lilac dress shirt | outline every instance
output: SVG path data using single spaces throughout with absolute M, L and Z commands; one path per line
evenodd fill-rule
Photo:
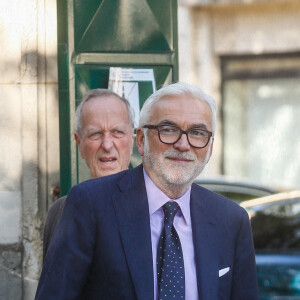
M 179 236 L 183 252 L 185 275 L 185 300 L 199 300 L 198 295 L 196 271 L 194 249 L 190 210 L 190 198 L 191 188 L 182 196 L 177 199 L 170 199 L 155 185 L 144 170 L 144 176 L 146 189 L 149 205 L 151 236 L 153 260 L 154 282 L 154 299 L 158 300 L 157 266 L 156 263 L 158 242 L 162 231 L 164 219 L 164 215 L 162 207 L 167 201 L 175 201 L 179 204 L 180 208 L 175 216 L 173 224 Z

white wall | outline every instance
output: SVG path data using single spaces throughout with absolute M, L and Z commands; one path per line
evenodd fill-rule
M 21 299 L 21 293 L 25 294 L 23 299 L 33 299 L 41 264 L 41 230 L 47 203 L 51 197 L 51 186 L 58 183 L 59 162 L 57 77 L 56 54 L 57 43 L 56 38 L 56 0 L 41 1 L 37 0 L 2 0 L 0 4 L 0 108 L 0 247 L 0 283 L 0 299 Z M 9 261 L 16 261 L 16 257 L 20 257 L 23 250 L 22 258 L 17 265 L 3 265 Z M 24 291 L 18 289 L 22 289 L 22 279 Z

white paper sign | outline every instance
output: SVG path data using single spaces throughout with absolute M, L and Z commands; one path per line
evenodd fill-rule
M 151 93 L 156 91 L 155 81 L 153 69 L 143 69 L 123 68 L 119 68 L 111 67 L 109 74 L 109 84 L 108 89 L 113 91 L 119 95 L 127 99 L 130 103 L 134 111 L 135 115 L 135 126 L 137 126 L 139 121 L 140 103 L 140 98 L 144 96 L 140 94 L 143 93 L 141 85 L 145 86 L 145 84 L 149 87 L 150 84 L 151 88 Z M 141 100 L 146 100 L 145 98 Z

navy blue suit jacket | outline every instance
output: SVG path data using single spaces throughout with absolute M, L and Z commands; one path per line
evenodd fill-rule
M 90 180 L 73 187 L 68 196 L 62 216 L 50 243 L 36 294 L 36 300 L 69 300 L 73 299 L 90 300 L 136 299 L 141 300 L 153 300 L 153 273 L 149 211 L 143 174 L 141 165 L 137 168 L 102 178 Z M 251 230 L 247 213 L 241 208 L 230 200 L 193 184 L 191 192 L 191 216 L 194 241 L 199 299 L 204 300 L 258 300 L 255 261 Z M 231 268 L 224 276 L 219 277 L 219 269 Z

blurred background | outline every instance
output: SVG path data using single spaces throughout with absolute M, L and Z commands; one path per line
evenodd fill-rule
M 300 188 L 300 140 L 298 136 L 300 119 L 300 0 L 114 0 L 0 0 L 0 196 L 0 300 L 32 300 L 34 296 L 42 262 L 42 239 L 44 219 L 49 206 L 61 195 L 66 194 L 71 186 L 87 178 L 86 170 L 78 155 L 73 138 L 75 109 L 83 94 L 90 88 L 108 87 L 110 67 L 115 67 L 153 70 L 157 88 L 178 80 L 197 85 L 216 99 L 219 108 L 214 153 L 210 162 L 198 183 L 209 187 L 218 192 L 238 193 L 237 202 L 280 192 L 288 192 Z M 299 236 L 299 205 L 293 211 L 294 236 Z M 291 286 L 300 292 L 300 266 L 294 271 Z M 140 106 L 145 101 L 146 91 L 141 91 L 140 96 Z M 140 161 L 136 154 L 132 157 L 132 167 Z M 248 197 L 239 198 L 246 187 Z M 298 299 L 281 296 L 275 299 Z M 285 209 L 280 208 L 281 218 Z M 259 229 L 263 226 L 256 222 Z

